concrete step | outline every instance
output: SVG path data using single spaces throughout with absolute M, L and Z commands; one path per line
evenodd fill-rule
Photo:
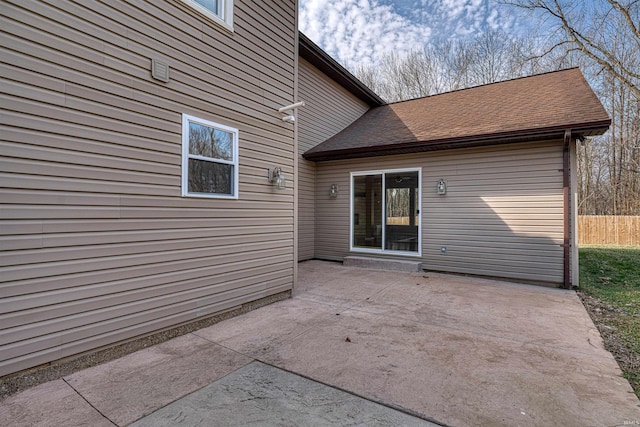
M 358 256 L 348 256 L 343 259 L 343 265 L 347 266 L 363 268 L 412 272 L 417 272 L 422 271 L 422 262 L 409 260 L 389 259 L 378 258 Z

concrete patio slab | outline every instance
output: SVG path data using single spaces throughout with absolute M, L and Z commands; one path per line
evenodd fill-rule
M 566 351 L 435 326 L 349 309 L 340 315 L 339 320 L 323 323 L 262 358 L 269 363 L 374 400 L 387 402 L 433 418 L 448 425 L 549 425 L 616 425 L 640 416 L 636 398 L 618 375 L 617 365 L 610 357 Z
M 382 281 L 378 284 L 386 285 L 398 278 L 398 272 L 394 271 L 376 270 L 372 270 L 357 268 L 352 268 L 344 267 L 342 263 L 325 261 L 317 261 L 313 260 L 299 264 L 298 279 L 295 288 L 296 292 L 303 292 L 307 290 L 313 289 L 324 283 L 338 279 L 342 279 L 345 284 L 356 282 L 370 283 L 376 285 L 375 279 Z
M 0 402 L 0 425 L 9 427 L 60 426 L 71 427 L 82 426 L 113 427 L 113 424 L 96 410 L 68 385 L 62 380 L 55 380 L 24 391 L 18 394 L 11 396 Z
M 93 406 L 117 425 L 124 426 L 218 379 L 251 362 L 250 358 L 194 335 L 188 334 L 158 345 L 139 351 L 107 363 L 83 370 L 65 377 L 65 380 Z
M 222 379 L 134 423 L 130 427 L 144 427 L 212 425 L 227 426 L 235 425 L 284 426 L 357 425 L 380 426 L 435 426 L 435 424 L 376 403 L 352 395 L 343 391 L 324 385 L 258 362 L 255 362 L 236 371 Z
M 640 403 L 609 352 L 603 348 L 601 339 L 575 292 L 436 273 L 406 273 L 343 267 L 336 263 L 312 261 L 299 264 L 299 282 L 294 291 L 294 297 L 107 363 L 34 388 L 0 402 L 0 425 L 43 425 L 126 425 L 142 418 L 140 425 L 182 424 L 188 425 L 222 416 L 230 424 L 249 423 L 353 425 L 395 423 L 369 404 L 378 403 L 406 414 L 455 426 L 591 426 L 640 425 Z M 334 404 L 345 400 L 350 409 Z M 420 419 L 407 418 L 407 424 Z
M 329 305 L 339 310 L 347 308 L 369 299 L 388 288 L 392 288 L 399 279 L 397 272 L 389 271 L 345 268 L 338 264 L 325 262 L 325 271 L 315 269 L 313 264 L 300 270 L 298 283 L 294 289 L 295 297 L 309 301 Z
M 594 346 L 604 350 L 604 345 L 598 332 L 575 292 L 537 286 L 510 283 L 478 278 L 461 277 L 434 273 L 424 273 L 406 277 L 402 280 L 352 307 L 363 311 L 407 319 L 422 323 L 436 325 L 534 344 L 588 351 Z
M 275 350 L 285 343 L 314 327 L 321 321 L 335 317 L 335 308 L 329 305 L 314 303 L 299 299 L 294 305 L 290 299 L 270 305 L 268 310 L 256 310 L 226 321 L 194 332 L 194 334 L 207 340 L 232 349 L 240 353 L 256 358 Z
M 394 283 L 383 283 L 369 282 L 356 279 L 348 280 L 350 279 L 337 278 L 330 281 L 322 283 L 311 289 L 305 290 L 295 290 L 297 298 L 306 300 L 312 302 L 327 305 L 333 307 L 337 311 L 343 310 L 358 304 L 366 300 L 383 291 Z M 340 293 L 335 295 L 336 289 L 340 289 Z

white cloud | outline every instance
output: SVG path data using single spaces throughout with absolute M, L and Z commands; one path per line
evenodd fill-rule
M 495 30 L 500 29 L 507 32 L 513 30 L 513 20 L 510 14 L 514 10 L 511 6 L 500 4 L 495 0 L 422 0 L 423 13 L 422 18 L 427 21 L 436 19 L 443 34 L 449 34 L 453 37 L 464 37 L 480 33 L 488 27 Z
M 385 53 L 392 51 L 402 53 L 417 49 L 437 38 L 462 38 L 478 34 L 487 28 L 498 29 L 509 32 L 514 29 L 514 20 L 509 14 L 513 9 L 496 4 L 496 0 L 337 0 L 330 2 L 323 0 L 300 0 L 300 11 L 299 18 L 300 30 L 341 63 L 349 66 L 357 64 L 376 64 Z
M 500 28 L 500 24 L 498 20 L 499 16 L 498 11 L 494 9 L 491 12 L 487 18 L 487 23 L 489 27 L 495 30 L 499 29 Z
M 300 6 L 300 30 L 340 62 L 344 64 L 375 64 L 383 54 L 390 51 L 405 52 L 427 43 L 432 33 L 431 26 L 414 22 L 396 12 L 391 5 L 380 4 L 377 0 L 337 0 L 331 3 L 324 0 L 302 0 Z

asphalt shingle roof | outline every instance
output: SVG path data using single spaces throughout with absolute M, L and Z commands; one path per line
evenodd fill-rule
M 381 106 L 372 109 L 342 131 L 305 153 L 304 157 L 311 160 L 321 160 L 423 151 L 524 140 L 540 139 L 561 136 L 566 129 L 572 129 L 574 135 L 603 134 L 611 123 L 607 113 L 577 67 L 563 70 L 521 78 Z

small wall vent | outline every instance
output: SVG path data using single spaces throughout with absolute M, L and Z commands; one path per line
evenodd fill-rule
M 151 72 L 153 78 L 160 81 L 165 82 L 169 82 L 169 77 L 170 67 L 167 63 L 152 59 L 152 63 Z

